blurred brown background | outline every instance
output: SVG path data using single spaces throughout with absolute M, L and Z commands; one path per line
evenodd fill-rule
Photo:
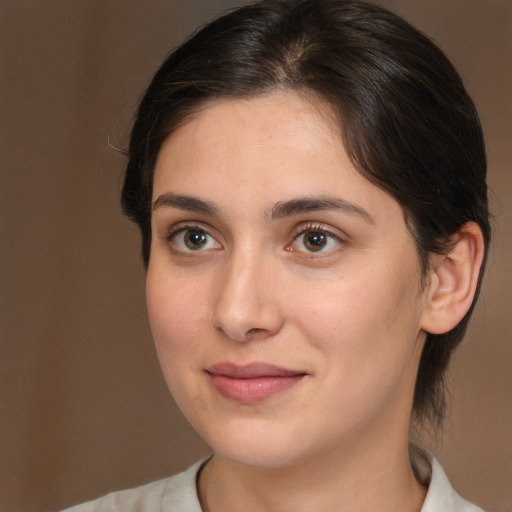
M 0 370 L 0 511 L 5 512 L 52 511 L 120 488 L 141 484 L 181 470 L 208 451 L 179 413 L 168 394 L 153 349 L 144 305 L 144 281 L 137 229 L 122 217 L 117 201 L 124 158 L 108 147 L 108 136 L 113 145 L 125 146 L 132 111 L 151 74 L 173 46 L 198 25 L 235 1 L 181 0 L 4 0 L 0 2 L 1 87 L 0 124 L 2 260 Z M 444 436 L 433 445 L 458 492 L 494 512 L 512 511 L 512 272 L 509 259 L 512 254 L 512 3 L 508 0 L 389 0 L 384 2 L 433 37 L 455 63 L 480 111 L 487 138 L 496 240 L 481 302 L 468 337 L 452 368 L 452 415 L 445 425 Z

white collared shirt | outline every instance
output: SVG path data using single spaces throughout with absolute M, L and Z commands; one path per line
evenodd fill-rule
M 67 509 L 62 512 L 202 512 L 197 493 L 196 486 L 197 474 L 207 459 L 195 464 L 183 473 L 136 488 L 112 493 L 93 501 Z M 411 445 L 411 460 L 415 471 L 420 480 L 429 486 L 421 512 L 483 512 L 482 509 L 468 502 L 459 496 L 452 487 L 441 465 L 433 455 L 424 449 Z

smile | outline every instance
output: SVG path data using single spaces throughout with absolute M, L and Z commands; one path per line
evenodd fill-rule
M 244 404 L 250 404 L 260 402 L 292 387 L 306 376 L 306 373 L 261 363 L 257 363 L 241 366 L 230 363 L 218 363 L 207 370 L 210 379 L 217 392 L 225 398 Z

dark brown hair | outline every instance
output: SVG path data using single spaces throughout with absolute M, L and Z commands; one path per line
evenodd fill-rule
M 449 252 L 450 237 L 469 221 L 475 221 L 481 228 L 487 249 L 490 237 L 487 200 L 485 147 L 478 115 L 456 71 L 442 52 L 427 38 L 399 17 L 380 6 L 356 0 L 263 0 L 231 11 L 204 27 L 171 54 L 155 75 L 140 104 L 131 137 L 122 200 L 124 212 L 139 225 L 142 235 L 142 252 L 145 265 L 149 263 L 151 239 L 151 206 L 153 171 L 161 145 L 169 134 L 212 100 L 251 97 L 278 90 L 294 91 L 321 99 L 332 107 L 339 119 L 343 143 L 353 163 L 363 176 L 392 195 L 403 207 L 408 227 L 415 239 L 423 274 L 428 267 L 429 254 Z M 440 422 L 445 408 L 443 378 L 452 353 L 463 337 L 473 306 L 462 321 L 447 334 L 428 336 L 419 367 L 414 399 L 414 411 L 417 418 Z

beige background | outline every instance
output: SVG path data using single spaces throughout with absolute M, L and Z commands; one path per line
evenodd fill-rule
M 0 511 L 51 511 L 120 488 L 146 482 L 183 469 L 208 451 L 184 421 L 167 393 L 153 349 L 144 306 L 144 277 L 139 258 L 138 232 L 119 214 L 118 193 L 124 158 L 109 148 L 107 138 L 115 145 L 124 145 L 132 110 L 148 79 L 169 50 L 198 24 L 231 2 L 191 0 L 5 0 L 0 2 L 1 92 L 0 110 L 2 270 L 1 298 L 2 332 L 0 347 Z M 482 300 L 469 335 L 451 371 L 453 412 L 435 448 L 459 492 L 495 512 L 512 511 L 512 310 L 511 306 L 512 204 L 511 139 L 512 97 L 512 3 L 508 0 L 389 0 L 385 2 L 436 39 L 458 67 L 480 111 L 487 137 L 496 239 Z

